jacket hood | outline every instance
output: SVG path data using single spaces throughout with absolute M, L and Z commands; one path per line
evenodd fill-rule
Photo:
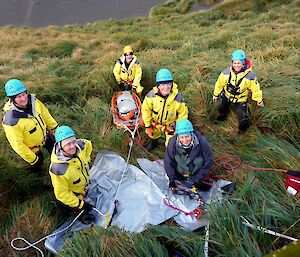
M 123 54 L 119 59 L 120 59 L 122 67 L 125 69 L 126 69 L 125 60 L 126 62 L 125 57 Z M 128 69 L 129 70 L 133 64 L 137 61 L 137 58 L 134 54 L 133 57 L 132 61 L 131 61 L 129 66 Z
M 23 110 L 19 108 L 10 100 L 6 102 L 3 108 L 3 110 L 4 112 L 11 111 L 13 112 L 14 116 L 19 117 L 34 117 L 35 111 L 35 98 L 36 100 L 35 94 L 28 94 L 28 98 L 30 98 L 30 102 L 32 106 L 32 109 L 33 115 L 31 115 L 27 113 Z
M 51 156 L 51 162 L 59 163 L 63 163 L 68 162 L 73 158 L 69 157 L 68 157 L 63 154 L 63 148 L 62 150 L 60 142 L 58 142 L 54 144 L 54 147 Z M 78 152 L 78 148 L 76 154 L 76 156 Z M 77 149 L 77 144 L 76 147 Z

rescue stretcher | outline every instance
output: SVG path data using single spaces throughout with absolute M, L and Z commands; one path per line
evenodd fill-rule
M 118 128 L 124 128 L 126 127 L 130 129 L 134 129 L 137 125 L 140 126 L 144 124 L 142 119 L 141 110 L 141 102 L 138 96 L 132 91 L 120 91 L 122 92 L 117 92 L 113 94 L 111 101 L 111 107 L 113 118 L 113 122 L 116 126 Z

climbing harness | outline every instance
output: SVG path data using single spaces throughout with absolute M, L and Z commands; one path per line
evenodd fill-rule
M 156 122 L 153 122 L 152 125 L 155 129 L 164 131 L 165 132 L 169 135 L 173 135 L 175 134 L 175 130 L 173 126 L 169 124 L 170 125 L 164 124 L 160 124 Z
M 226 88 L 229 93 L 235 96 L 238 95 L 242 94 L 243 92 L 247 89 L 244 89 L 244 91 L 240 92 L 240 85 L 243 79 L 248 75 L 249 71 L 236 83 L 236 85 L 231 84 L 231 79 L 232 75 L 230 70 L 230 72 L 228 82 L 226 85 Z
M 260 231 L 262 231 L 264 233 L 272 235 L 283 238 L 293 241 L 297 241 L 298 239 L 288 236 L 281 234 L 265 228 L 263 227 L 251 224 L 245 217 L 241 216 L 239 217 L 243 220 L 242 223 L 243 224 L 250 228 Z

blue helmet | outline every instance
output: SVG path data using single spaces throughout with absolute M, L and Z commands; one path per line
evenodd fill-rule
M 246 55 L 244 51 L 242 50 L 235 50 L 232 54 L 231 61 L 240 60 L 242 61 L 246 59 Z
M 176 124 L 176 134 L 180 136 L 184 135 L 188 135 L 192 132 L 194 131 L 192 123 L 187 119 L 183 119 L 179 120 Z
M 16 79 L 11 79 L 7 81 L 5 85 L 5 90 L 6 94 L 8 97 L 17 95 L 21 93 L 26 91 L 27 90 L 25 86 L 20 80 Z
M 65 139 L 75 136 L 75 132 L 68 126 L 60 126 L 60 128 L 59 126 L 55 132 L 55 137 L 56 143 L 59 142 L 63 141 Z
M 163 68 L 165 69 L 160 69 L 156 74 L 156 83 L 165 82 L 169 82 L 173 81 L 173 78 L 171 72 L 167 69 Z

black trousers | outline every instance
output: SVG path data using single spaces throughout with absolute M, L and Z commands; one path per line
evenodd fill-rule
M 224 120 L 226 119 L 228 114 L 229 108 L 232 105 L 234 105 L 235 109 L 236 110 L 239 122 L 239 130 L 241 131 L 245 131 L 249 128 L 250 124 L 250 118 L 248 113 L 247 102 L 242 102 L 234 103 L 230 102 L 228 98 L 224 95 L 223 95 L 220 100 L 218 107 L 219 116 L 218 117 L 219 120 Z
M 31 172 L 39 172 L 43 169 L 42 168 L 44 161 L 44 157 L 42 152 L 41 150 L 37 152 L 36 155 L 39 159 L 38 160 L 34 165 L 30 165 L 30 168 Z M 42 147 L 45 148 L 47 150 L 50 155 L 51 155 L 52 150 L 54 146 L 55 140 L 53 134 L 47 133 L 44 146 Z

